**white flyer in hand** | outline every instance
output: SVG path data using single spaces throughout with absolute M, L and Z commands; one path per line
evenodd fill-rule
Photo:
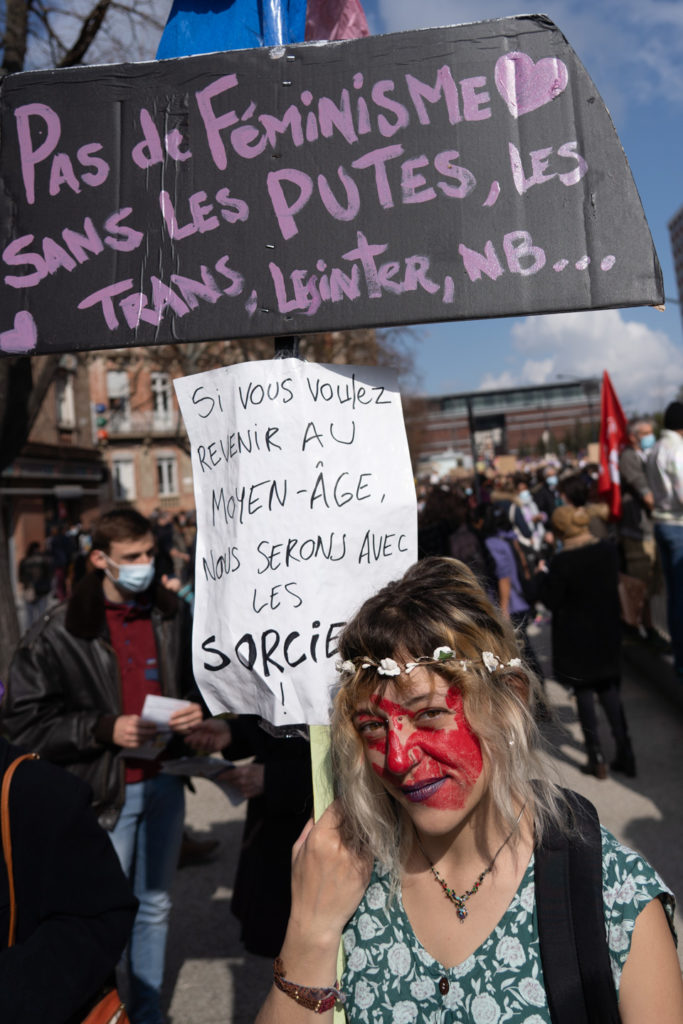
M 326 724 L 329 720 L 330 692 L 336 680 L 337 638 L 347 619 L 369 595 L 402 574 L 417 558 L 416 496 L 395 373 L 384 368 L 322 365 L 291 358 L 239 364 L 175 380 L 175 388 L 191 444 L 198 531 L 196 555 L 193 655 L 195 677 L 211 712 L 256 713 L 275 725 Z
M 145 699 L 141 715 L 142 720 L 155 723 L 160 730 L 170 730 L 169 722 L 172 715 L 176 712 L 190 706 L 190 701 L 158 695 L 148 694 Z
M 154 723 L 157 727 L 157 731 L 154 737 L 139 747 L 127 749 L 122 753 L 122 757 L 145 760 L 155 760 L 167 746 L 172 734 L 169 724 L 170 717 L 174 712 L 189 706 L 189 701 L 149 694 L 145 698 L 140 718 L 146 721 Z

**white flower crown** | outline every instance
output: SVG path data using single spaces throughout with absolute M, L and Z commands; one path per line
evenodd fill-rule
M 390 676 L 397 676 L 404 672 L 408 674 L 419 665 L 440 664 L 458 659 L 455 651 L 450 646 L 440 646 L 434 650 L 432 656 L 421 656 L 417 660 L 405 663 L 403 668 L 393 658 L 384 658 L 377 662 L 369 657 L 363 657 L 350 660 L 338 660 L 335 665 L 337 672 L 343 675 L 350 675 L 355 673 L 359 663 L 362 669 L 375 668 L 379 675 Z M 503 667 L 522 668 L 522 660 L 518 658 L 513 658 L 504 664 L 494 653 L 489 651 L 483 651 L 481 659 L 487 670 L 492 673 Z M 463 671 L 475 663 L 469 659 L 459 659 L 459 665 Z

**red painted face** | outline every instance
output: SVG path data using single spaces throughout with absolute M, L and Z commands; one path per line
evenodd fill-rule
M 370 698 L 370 706 L 356 711 L 354 723 L 364 743 L 368 759 L 373 769 L 392 792 L 401 794 L 409 803 L 442 809 L 463 809 L 482 771 L 483 764 L 480 744 L 465 718 L 461 693 L 454 687 L 449 689 L 440 679 L 436 686 L 421 687 L 413 694 L 402 697 L 403 704 L 374 695 Z

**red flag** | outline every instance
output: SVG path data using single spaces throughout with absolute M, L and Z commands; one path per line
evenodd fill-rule
M 621 494 L 619 464 L 619 456 L 624 447 L 628 445 L 628 430 L 625 416 L 608 374 L 605 370 L 603 375 L 601 401 L 600 448 L 600 468 L 597 492 L 609 505 L 612 518 L 617 519 L 621 517 Z
M 361 38 L 370 34 L 365 15 L 360 0 L 308 0 L 305 41 L 324 40 L 339 40 Z

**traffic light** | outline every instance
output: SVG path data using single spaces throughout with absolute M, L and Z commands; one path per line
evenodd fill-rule
M 106 443 L 108 439 L 108 410 L 106 405 L 102 403 L 95 404 L 96 424 L 96 435 L 99 442 Z

